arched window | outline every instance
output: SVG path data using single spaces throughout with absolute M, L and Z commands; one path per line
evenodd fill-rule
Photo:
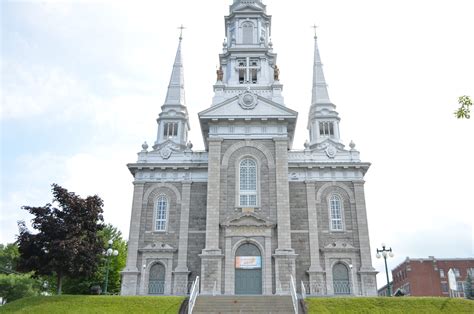
M 343 214 L 342 199 L 337 195 L 332 195 L 329 200 L 330 202 L 329 206 L 330 212 L 330 229 L 336 231 L 342 231 L 343 229 Z
M 243 41 L 242 39 L 243 44 L 252 44 L 254 35 L 253 37 L 254 28 L 252 23 L 250 22 L 245 22 L 242 26 Z
M 239 202 L 240 206 L 249 207 L 257 207 L 257 166 L 256 161 L 250 158 L 245 158 L 240 162 L 239 169 Z
M 155 231 L 165 231 L 166 229 L 166 225 L 168 212 L 168 208 L 169 204 L 168 200 L 165 196 L 161 195 L 158 199 L 156 203 L 155 212 Z

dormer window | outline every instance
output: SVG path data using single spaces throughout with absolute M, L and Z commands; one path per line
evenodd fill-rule
M 163 132 L 164 138 L 169 138 L 176 137 L 178 134 L 178 123 L 176 122 L 169 122 L 164 124 L 164 130 Z
M 320 136 L 334 136 L 334 123 L 332 122 L 319 122 L 319 130 Z

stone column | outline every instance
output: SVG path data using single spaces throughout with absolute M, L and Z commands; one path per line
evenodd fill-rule
M 181 193 L 182 195 L 181 207 L 180 224 L 179 239 L 178 250 L 178 261 L 176 269 L 174 271 L 174 294 L 183 295 L 187 295 L 187 287 L 189 271 L 187 265 L 188 243 L 189 216 L 191 192 L 191 181 L 183 181 L 182 184 L 182 189 Z
M 273 256 L 275 260 L 275 267 L 276 289 L 277 293 L 288 293 L 290 288 L 290 278 L 291 274 L 295 279 L 295 263 L 296 255 L 291 247 L 291 236 L 289 198 L 288 165 L 288 137 L 282 138 L 274 138 L 275 146 L 275 161 L 276 183 L 277 207 L 277 234 L 278 246 Z
M 222 261 L 223 256 L 219 247 L 219 227 L 220 193 L 220 176 L 221 152 L 222 138 L 209 138 L 208 167 L 207 209 L 206 218 L 206 245 L 201 254 L 201 294 L 221 293 L 221 283 Z
M 372 266 L 371 259 L 370 242 L 369 237 L 368 224 L 365 201 L 364 185 L 365 181 L 354 181 L 354 190 L 356 211 L 359 234 L 360 250 L 361 266 L 359 272 L 361 279 L 361 295 L 376 296 L 377 294 L 376 283 L 376 279 L 375 277 L 377 273 Z
M 321 266 L 320 259 L 319 244 L 319 240 L 318 219 L 317 214 L 319 207 L 316 203 L 315 194 L 316 185 L 314 181 L 306 181 L 307 210 L 308 212 L 309 236 L 310 252 L 310 267 L 307 271 L 309 275 L 309 293 L 319 295 L 324 295 L 325 293 L 324 272 Z
M 144 183 L 140 182 L 134 182 L 134 192 L 133 197 L 131 219 L 129 235 L 128 248 L 126 267 L 121 273 L 122 275 L 122 280 L 121 295 L 137 295 L 138 281 L 139 270 L 137 266 L 138 252 L 138 247 L 141 215 L 142 213 L 143 201 Z

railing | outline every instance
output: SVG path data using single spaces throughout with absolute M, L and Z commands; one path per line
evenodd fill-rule
M 292 299 L 294 311 L 295 314 L 298 314 L 298 299 L 296 290 L 295 283 L 294 279 L 292 275 L 290 275 L 290 292 Z
M 315 282 L 307 282 L 302 281 L 301 283 L 304 288 L 306 295 L 317 296 L 323 296 L 327 295 L 326 291 L 326 287 L 323 283 Z
M 350 281 L 344 280 L 334 280 L 333 282 L 333 286 L 334 294 L 337 295 L 350 295 L 351 293 L 351 285 Z
M 303 301 L 305 298 L 306 300 L 306 295 L 307 295 L 305 286 L 303 281 L 301 281 L 301 293 Z
M 191 281 L 185 281 L 187 282 L 183 282 L 175 283 L 173 287 L 175 296 L 176 295 L 189 295 L 193 284 L 195 282 Z
M 165 281 L 161 280 L 150 280 L 148 286 L 148 292 L 151 296 L 152 295 L 164 294 L 165 286 Z
M 199 280 L 199 276 L 197 276 L 192 286 L 189 299 L 188 308 L 188 313 L 191 314 L 192 314 L 193 309 L 196 301 L 196 299 L 199 294 L 199 287 L 200 285 Z

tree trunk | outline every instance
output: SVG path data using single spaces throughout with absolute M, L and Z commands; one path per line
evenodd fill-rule
M 62 275 L 59 271 L 57 274 L 57 295 L 61 295 L 62 293 Z

